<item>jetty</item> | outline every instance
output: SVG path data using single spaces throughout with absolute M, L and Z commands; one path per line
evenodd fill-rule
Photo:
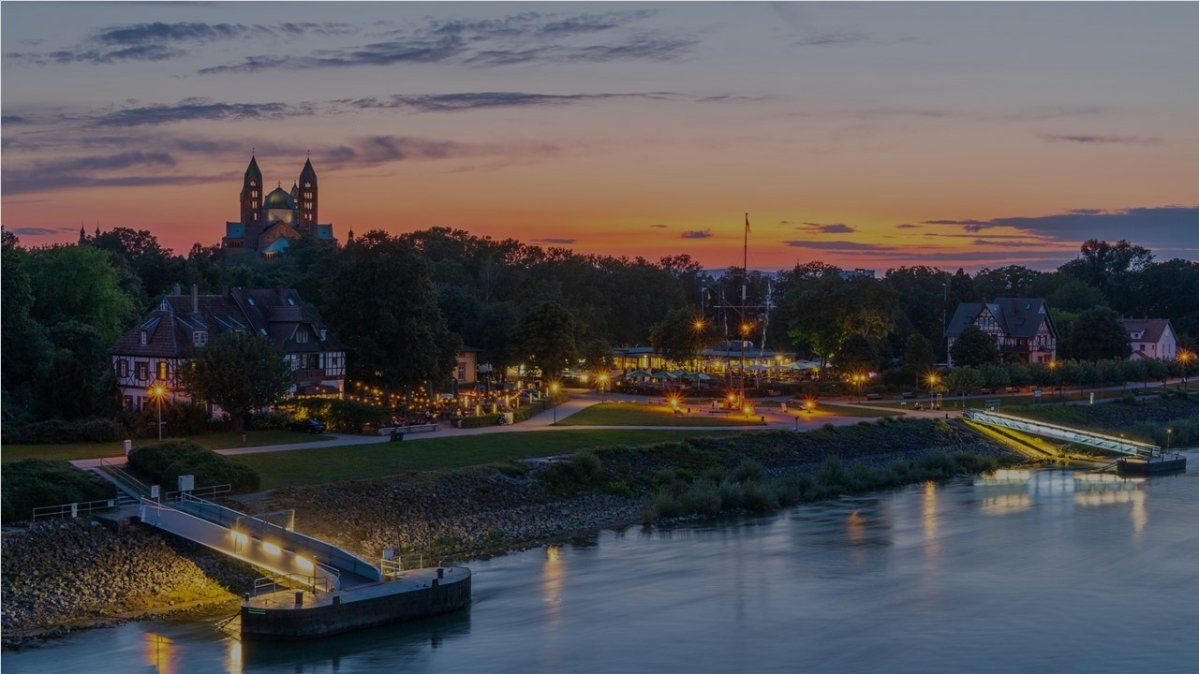
M 471 599 L 471 571 L 464 567 L 423 568 L 419 562 L 408 569 L 400 559 L 382 559 L 373 564 L 344 549 L 294 530 L 294 514 L 290 511 L 253 516 L 183 492 L 168 502 L 142 497 L 138 510 L 139 519 L 145 524 L 218 551 L 267 571 L 270 575 L 257 580 L 253 589 L 243 595 L 240 632 L 244 638 L 270 640 L 294 640 L 335 634 L 351 630 L 434 615 L 466 607 Z

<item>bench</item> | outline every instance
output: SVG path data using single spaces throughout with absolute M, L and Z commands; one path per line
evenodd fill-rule
M 881 400 L 882 396 L 878 393 L 867 393 L 865 397 L 867 401 L 868 400 Z

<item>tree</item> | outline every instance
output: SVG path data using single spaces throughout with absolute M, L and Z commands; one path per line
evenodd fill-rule
M 711 340 L 710 328 L 706 322 L 698 322 L 694 312 L 688 308 L 681 308 L 670 313 L 660 322 L 653 325 L 650 330 L 650 342 L 654 349 L 667 360 L 682 364 L 695 359 Z
M 999 353 L 994 338 L 974 325 L 969 325 L 963 329 L 951 348 L 951 355 L 955 365 L 968 366 L 975 366 L 999 361 Z
M 1132 244 L 1124 239 L 1112 245 L 1106 241 L 1089 240 L 1080 247 L 1081 257 L 1071 261 L 1060 267 L 1059 271 L 1076 277 L 1088 284 L 1101 290 L 1110 301 L 1130 274 L 1142 271 L 1149 266 L 1153 259 L 1152 252 L 1144 247 Z
M 903 365 L 909 374 L 918 378 L 932 367 L 934 363 L 934 357 L 930 342 L 919 333 L 914 333 L 906 339 L 903 360 Z
M 878 370 L 879 356 L 878 350 L 871 339 L 854 333 L 844 340 L 838 352 L 834 363 L 842 373 L 855 372 L 872 372 Z
M 1042 273 L 1019 265 L 1011 265 L 996 269 L 983 269 L 974 276 L 974 288 L 981 297 L 988 299 L 993 299 L 997 297 L 1023 297 L 1031 295 L 1034 287 L 1040 279 Z
M 231 332 L 217 335 L 204 347 L 197 350 L 188 365 L 179 369 L 181 384 L 194 398 L 215 403 L 230 414 L 236 431 L 242 429 L 245 416 L 251 411 L 279 402 L 294 383 L 294 374 L 282 351 L 271 339 L 243 332 Z
M 971 367 L 955 367 L 948 373 L 944 379 L 944 386 L 949 392 L 957 394 L 963 397 L 968 393 L 977 389 L 982 386 L 983 379 L 978 371 Z
M 576 321 L 573 313 L 562 305 L 551 302 L 542 302 L 531 307 L 516 327 L 513 343 L 522 359 L 540 368 L 545 379 L 555 378 L 579 356 L 575 340 Z
M 387 390 L 413 390 L 446 384 L 454 366 L 456 353 L 461 344 L 457 336 L 450 332 L 438 307 L 424 260 L 409 242 L 394 238 L 382 231 L 371 231 L 343 249 L 339 266 L 329 282 L 329 306 L 323 310 L 324 316 L 349 348 L 347 359 L 350 377 Z
M 1077 319 L 1069 336 L 1067 345 L 1069 356 L 1080 360 L 1093 361 L 1112 358 L 1127 358 L 1130 354 L 1129 335 L 1115 311 L 1102 307 L 1096 307 L 1080 314 Z

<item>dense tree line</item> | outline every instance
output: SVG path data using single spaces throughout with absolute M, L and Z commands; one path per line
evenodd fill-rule
M 1127 242 L 1087 241 L 1076 259 L 1049 273 L 1014 265 L 984 269 L 974 275 L 919 266 L 890 269 L 880 278 L 844 277 L 838 268 L 815 261 L 773 274 L 740 270 L 707 271 L 686 254 L 658 259 L 597 256 L 476 236 L 462 230 L 436 228 L 400 235 L 371 232 L 341 246 L 309 239 L 299 240 L 277 258 L 196 245 L 184 256 L 162 247 L 150 232 L 117 227 L 77 245 L 25 248 L 8 232 L 3 239 L 3 407 L 5 420 L 78 419 L 116 414 L 117 397 L 106 350 L 175 284 L 214 294 L 223 286 L 296 288 L 349 347 L 349 377 L 394 391 L 444 384 L 460 345 L 475 347 L 495 368 L 525 363 L 554 373 L 581 359 L 589 367 L 604 366 L 613 347 L 651 343 L 681 362 L 692 358 L 705 346 L 742 337 L 763 346 L 858 369 L 891 370 L 911 379 L 946 357 L 944 327 L 959 303 L 1012 296 L 1046 297 L 1059 332 L 1059 357 L 1093 360 L 1126 356 L 1127 342 L 1112 326 L 1118 316 L 1170 318 L 1182 341 L 1193 346 L 1199 334 L 1199 263 L 1178 259 L 1156 262 L 1150 251 Z M 968 361 L 981 367 L 993 363 L 997 355 L 982 353 Z

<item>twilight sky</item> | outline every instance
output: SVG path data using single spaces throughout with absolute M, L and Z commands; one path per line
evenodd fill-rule
M 239 217 L 237 194 L 253 147 L 266 182 L 291 187 L 309 151 L 320 180 L 320 220 L 333 223 L 337 237 L 378 227 L 395 233 L 437 225 L 587 252 L 648 256 L 689 253 L 710 267 L 740 264 L 743 211 L 751 213 L 750 267 L 779 268 L 813 260 L 879 269 L 912 264 L 974 268 L 1015 263 L 1049 269 L 1072 257 L 1085 238 L 1131 239 L 1164 258 L 1199 256 L 1199 4 L 713 3 L 6 3 L 2 7 L 2 225 L 30 245 L 76 239 L 79 226 L 148 228 L 175 251 L 220 241 L 225 221 Z

